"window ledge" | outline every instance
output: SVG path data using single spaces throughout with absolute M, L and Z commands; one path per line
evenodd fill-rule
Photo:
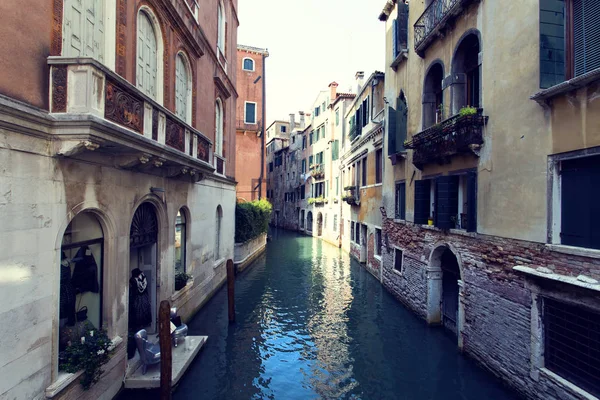
M 186 284 L 184 287 L 179 290 L 174 292 L 171 297 L 171 301 L 175 301 L 188 291 L 193 287 L 194 281 L 193 279 L 190 279 Z
M 394 218 L 393 221 L 395 223 L 405 224 L 408 222 L 404 219 L 400 219 Z
M 469 232 L 463 229 L 450 229 L 449 231 L 450 233 L 462 236 L 475 238 L 477 236 L 476 232 Z
M 438 228 L 433 225 L 429 225 L 423 224 L 425 225 L 420 225 L 423 229 L 435 231 L 440 231 L 442 230 Z
M 553 372 L 546 368 L 543 367 L 539 369 L 541 374 L 542 374 L 547 378 L 557 384 L 561 387 L 569 391 L 578 395 L 578 397 L 590 400 L 597 400 L 598 398 L 584 390 L 557 374 Z
M 600 79 L 600 67 L 587 73 L 563 82 L 549 88 L 540 91 L 530 97 L 530 99 L 534 100 L 543 106 L 546 105 L 546 101 L 556 96 L 561 95 L 580 88 L 583 87 Z
M 408 49 L 402 49 L 396 57 L 392 62 L 390 66 L 390 67 L 396 71 L 397 71 L 397 67 L 400 65 L 403 60 L 408 59 Z
M 377 260 L 381 263 L 382 260 L 381 255 L 374 255 L 374 258 Z
M 555 244 L 546 244 L 546 247 L 553 251 L 566 254 L 587 257 L 591 258 L 600 259 L 600 250 L 563 245 Z
M 225 263 L 227 259 L 223 258 L 218 260 L 213 264 L 213 269 L 215 269 L 219 267 Z
M 45 394 L 46 398 L 53 398 L 55 397 L 72 383 L 82 376 L 85 370 L 81 370 L 74 373 L 60 372 L 59 370 L 57 379 L 49 386 L 45 390 Z M 116 336 L 112 341 L 109 351 L 113 350 L 123 342 L 123 340 L 120 336 Z
M 583 275 L 580 275 L 576 277 L 558 274 L 547 268 L 543 267 L 533 268 L 525 266 L 514 266 L 512 270 L 521 272 L 530 276 L 551 280 L 568 284 L 595 291 L 600 292 L 600 283 L 596 280 Z
M 403 276 L 402 272 L 401 272 L 394 268 L 393 270 L 392 268 L 392 272 L 396 275 L 400 277 L 404 277 Z

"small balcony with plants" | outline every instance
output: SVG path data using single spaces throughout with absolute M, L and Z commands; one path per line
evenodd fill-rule
M 457 154 L 466 153 L 470 153 L 478 155 L 480 147 L 483 143 L 483 129 L 489 118 L 483 115 L 483 109 L 477 109 L 473 107 L 463 107 L 458 114 L 440 122 L 413 136 L 412 140 L 408 140 L 404 142 L 405 148 L 413 150 L 413 164 L 421 170 L 423 165 L 437 162 L 442 164 L 448 162 L 450 157 Z
M 341 200 L 352 206 L 356 206 L 360 204 L 359 197 L 359 191 L 355 185 L 352 185 L 344 187 L 345 192 L 346 192 L 341 198 Z
M 316 180 L 322 180 L 325 178 L 325 174 L 324 169 L 322 164 L 314 164 L 310 165 L 310 173 L 313 179 Z
M 426 50 L 437 38 L 443 36 L 446 30 L 450 29 L 453 20 L 462 13 L 467 6 L 476 0 L 432 0 L 414 25 L 414 46 L 416 53 L 423 57 Z
M 328 199 L 323 197 L 324 196 L 318 196 L 320 197 L 308 198 L 308 204 L 310 205 L 321 206 L 328 203 Z

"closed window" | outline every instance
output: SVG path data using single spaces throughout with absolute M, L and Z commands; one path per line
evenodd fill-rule
M 250 71 L 254 71 L 255 68 L 254 64 L 255 66 L 254 60 L 250 58 L 244 58 L 243 61 L 243 70 Z
M 377 228 L 375 230 L 375 255 L 380 256 L 381 256 L 382 252 L 382 234 L 381 229 Z
M 140 11 L 138 15 L 137 56 L 136 85 L 142 92 L 154 99 L 157 99 L 157 93 L 158 59 L 157 40 L 153 25 L 148 14 L 144 11 Z
M 215 111 L 215 153 L 220 156 L 224 155 L 223 154 L 223 109 L 221 100 L 217 99 Z
M 559 375 L 595 396 L 600 398 L 600 313 L 584 307 L 563 302 L 548 298 L 543 298 L 544 356 L 544 366 Z
M 362 168 L 361 173 L 361 186 L 366 186 L 367 184 L 367 157 L 365 157 L 364 159 L 363 157 L 361 168 Z
M 353 220 L 351 223 L 351 241 L 355 241 L 355 223 Z
M 182 53 L 179 53 L 176 58 L 176 84 L 175 88 L 176 106 L 176 114 L 187 123 L 191 124 L 191 116 L 192 112 L 191 107 L 191 75 L 188 61 Z
M 405 220 L 406 198 L 406 182 L 397 182 L 395 188 L 395 219 Z
M 336 232 L 337 230 L 337 226 L 338 220 L 337 222 L 338 215 L 336 214 L 334 214 L 333 223 L 333 231 Z
M 226 32 L 226 25 L 225 12 L 223 4 L 219 1 L 218 10 L 218 38 L 217 43 L 218 47 L 222 54 L 226 53 L 225 52 Z
M 80 0 L 64 0 L 63 41 L 63 46 L 62 55 L 66 57 L 92 57 L 104 64 L 105 39 L 104 12 L 104 0 L 90 0 L 83 2 Z
M 377 184 L 382 183 L 382 170 L 383 164 L 382 149 L 377 149 L 376 152 L 375 162 L 376 164 L 375 173 L 376 171 L 375 179 L 375 183 Z
M 562 244 L 587 248 L 600 249 L 600 231 L 597 227 L 600 222 L 600 203 L 597 199 L 600 195 L 600 156 L 594 156 L 564 161 L 561 164 L 560 177 L 561 183 L 560 188 L 561 210 L 560 217 L 561 221 L 560 240 Z
M 256 112 L 257 104 L 253 102 L 245 102 L 245 115 L 244 119 L 245 123 L 250 124 L 256 124 L 257 120 L 256 119 Z
M 340 112 L 339 108 L 335 110 L 335 125 L 338 126 L 340 121 Z

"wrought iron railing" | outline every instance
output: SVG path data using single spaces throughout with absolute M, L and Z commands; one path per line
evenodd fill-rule
M 413 159 L 413 163 L 417 166 L 437 161 L 443 160 L 452 155 L 459 153 L 472 151 L 474 146 L 483 144 L 483 127 L 487 123 L 488 117 L 483 115 L 483 109 L 478 109 L 476 114 L 470 115 L 456 115 L 437 124 L 413 136 L 413 140 L 405 143 L 405 148 L 414 150 Z
M 434 39 L 439 29 L 451 18 L 455 16 L 467 5 L 474 0 L 433 0 L 416 22 L 414 26 L 415 50 L 420 56 Z

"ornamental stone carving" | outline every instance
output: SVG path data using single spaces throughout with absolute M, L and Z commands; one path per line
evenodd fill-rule
M 53 66 L 52 69 L 52 112 L 58 113 L 59 112 L 66 112 L 67 104 L 67 66 Z
M 111 81 L 107 80 L 106 84 L 105 113 L 105 118 L 118 124 L 142 134 L 143 132 L 143 114 L 144 106 L 143 102 L 124 91 Z

